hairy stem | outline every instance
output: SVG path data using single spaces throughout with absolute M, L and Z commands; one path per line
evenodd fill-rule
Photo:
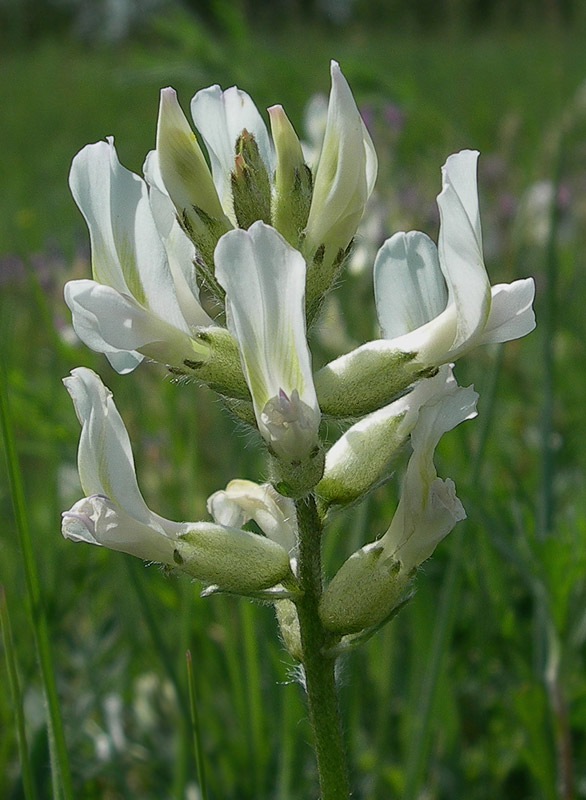
M 313 730 L 321 793 L 321 800 L 349 800 L 350 792 L 334 674 L 335 659 L 323 654 L 330 640 L 319 619 L 318 606 L 322 591 L 321 544 L 322 525 L 317 510 L 314 497 L 311 495 L 296 502 L 299 534 L 299 548 L 298 577 L 303 594 L 297 603 L 309 715 Z

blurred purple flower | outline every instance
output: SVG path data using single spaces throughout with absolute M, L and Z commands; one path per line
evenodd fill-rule
M 383 109 L 383 117 L 393 133 L 400 133 L 404 126 L 406 116 L 403 110 L 396 103 L 386 103 Z

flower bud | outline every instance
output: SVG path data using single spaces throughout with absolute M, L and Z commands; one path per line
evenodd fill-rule
M 259 591 L 276 585 L 291 575 L 288 553 L 281 546 L 266 537 L 235 528 L 203 522 L 194 524 L 192 528 L 178 536 L 174 556 L 175 562 L 178 568 L 195 578 L 209 585 L 217 585 L 222 589 L 239 593 L 247 593 Z
M 220 236 L 233 227 L 223 210 L 206 161 L 195 136 L 178 102 L 175 91 L 171 88 L 161 89 L 156 149 L 161 175 L 166 189 L 176 209 L 183 228 L 195 245 L 207 266 L 213 271 L 213 251 Z
M 302 250 L 308 263 L 307 294 L 306 298 L 309 320 L 313 318 L 319 309 L 322 297 L 334 280 L 363 215 L 366 203 L 373 189 L 377 171 L 377 159 L 371 139 L 361 118 L 350 89 L 337 63 L 332 60 L 331 67 L 332 84 L 323 146 L 315 176 L 313 195 Z
M 408 575 L 397 561 L 383 556 L 383 548 L 379 542 L 374 542 L 355 552 L 341 567 L 322 595 L 319 606 L 319 612 L 322 623 L 328 631 L 341 635 L 358 632 L 383 622 L 391 613 L 400 600 L 408 581 Z
M 305 162 L 300 142 L 288 118 L 280 105 L 275 105 L 268 109 L 277 160 L 274 181 L 274 193 L 272 213 L 272 221 L 274 226 L 293 247 L 298 248 L 301 233 L 306 227 L 312 196 L 312 174 Z
M 275 457 L 271 458 L 272 479 L 279 493 L 289 498 L 301 498 L 316 486 L 323 476 L 324 471 L 325 457 L 323 448 L 318 443 L 307 457 L 300 461 L 292 462 Z
M 231 182 L 234 210 L 239 227 L 247 229 L 257 220 L 261 220 L 270 225 L 271 220 L 271 190 L 269 178 L 266 167 L 262 158 L 254 135 L 244 129 L 238 138 L 236 144 L 236 153 L 234 161 L 234 169 L 231 175 Z

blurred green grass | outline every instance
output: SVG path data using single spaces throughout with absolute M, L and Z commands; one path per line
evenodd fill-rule
M 371 109 L 381 169 L 377 195 L 387 205 L 388 236 L 398 223 L 436 233 L 434 202 L 440 185 L 439 168 L 449 153 L 472 146 L 483 152 L 480 187 L 488 266 L 493 282 L 533 274 L 538 283 L 538 319 L 553 297 L 550 321 L 529 338 L 506 346 L 502 359 L 489 349 L 458 365 L 459 380 L 480 390 L 480 418 L 447 436 L 438 457 L 438 473 L 455 479 L 469 518 L 422 569 L 415 598 L 394 623 L 345 661 L 341 670 L 343 711 L 356 798 L 375 800 L 399 797 L 550 800 L 586 796 L 586 675 L 584 671 L 586 515 L 584 499 L 584 280 L 580 271 L 586 228 L 586 124 L 574 97 L 586 75 L 582 35 L 541 30 L 469 36 L 398 36 L 390 32 L 290 30 L 269 34 L 247 30 L 225 42 L 180 17 L 165 23 L 148 40 L 108 49 L 85 48 L 63 38 L 0 53 L 2 134 L 0 212 L 0 341 L 7 364 L 14 422 L 77 794 L 80 798 L 185 797 L 195 775 L 184 710 L 186 648 L 193 653 L 211 798 L 296 800 L 313 796 L 315 776 L 303 701 L 290 661 L 278 643 L 272 611 L 228 597 L 198 598 L 197 588 L 118 554 L 66 543 L 59 535 L 59 514 L 79 496 L 74 467 L 79 427 L 59 379 L 76 365 L 90 366 L 112 388 L 133 440 L 141 485 L 150 506 L 171 519 L 196 519 L 205 515 L 205 498 L 235 476 L 259 479 L 263 471 L 253 442 L 236 429 L 208 392 L 170 383 L 156 367 L 142 366 L 134 377 L 118 377 L 101 357 L 64 339 L 68 317 L 60 294 L 64 280 L 87 273 L 86 230 L 66 187 L 70 159 L 84 144 L 114 133 L 123 164 L 138 172 L 154 140 L 158 89 L 172 83 L 186 109 L 195 90 L 215 82 L 249 90 L 261 109 L 280 101 L 300 131 L 305 103 L 314 91 L 328 92 L 328 58 L 338 58 L 360 104 Z M 48 770 L 40 681 L 23 594 L 24 580 L 5 480 L 0 485 L 0 582 L 5 585 L 24 692 L 32 763 L 42 798 L 47 796 Z M 329 573 L 354 549 L 386 530 L 398 491 L 393 481 L 332 526 L 325 551 Z M 568 197 L 548 242 L 518 231 L 516 212 L 526 189 L 539 180 L 555 180 Z M 349 276 L 339 291 L 351 337 L 372 336 L 371 283 L 367 273 Z M 0 693 L 0 796 L 21 797 L 13 715 L 7 690 Z M 573 794 L 559 785 L 559 748 L 572 743 Z M 540 532 L 539 508 L 546 489 L 554 503 L 551 529 Z M 391 101 L 405 117 L 396 133 L 384 125 L 384 108 Z M 430 663 L 432 644 L 439 631 L 438 645 L 442 661 Z M 563 128 L 562 169 L 556 180 L 556 160 Z

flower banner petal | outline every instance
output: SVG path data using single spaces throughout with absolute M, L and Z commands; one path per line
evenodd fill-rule
M 217 279 L 226 291 L 226 311 L 228 328 L 239 344 L 242 365 L 252 397 L 259 430 L 267 441 L 290 460 L 305 458 L 317 441 L 320 413 L 313 382 L 310 354 L 306 338 L 304 305 L 305 263 L 300 253 L 292 248 L 274 229 L 261 222 L 255 222 L 248 231 L 236 230 L 225 234 L 218 244 L 215 255 Z
M 398 233 L 386 241 L 377 254 L 374 266 L 374 284 L 376 308 L 383 338 L 392 339 L 414 331 L 439 315 L 447 307 L 448 295 L 445 280 L 440 267 L 437 248 L 434 242 L 424 233 L 414 231 L 407 233 Z
M 306 244 L 307 254 L 311 255 L 323 244 L 335 244 L 336 249 L 345 249 L 356 230 L 363 214 L 365 205 L 374 185 L 377 171 L 377 160 L 372 142 L 361 118 L 350 88 L 337 62 L 331 61 L 331 88 L 325 134 L 315 178 L 313 197 L 307 225 Z
M 447 283 L 450 303 L 455 305 L 457 312 L 456 332 L 451 349 L 455 352 L 460 346 L 469 344 L 485 325 L 490 307 L 490 285 L 484 264 L 476 179 L 477 151 L 464 150 L 449 157 L 442 169 L 443 188 L 437 199 L 440 216 L 440 230 L 438 246 L 440 264 Z
M 235 224 L 234 210 L 232 205 L 231 176 L 234 169 L 235 150 L 236 142 L 244 130 L 253 135 L 269 175 L 273 174 L 275 166 L 275 159 L 273 147 L 266 126 L 253 101 L 248 94 L 234 86 L 224 91 L 217 84 L 198 92 L 191 101 L 191 112 L 194 122 L 204 141 L 210 157 L 213 180 L 225 212 Z
M 196 252 L 193 244 L 178 224 L 176 211 L 161 178 L 157 151 L 150 151 L 142 168 L 149 187 L 149 199 L 154 220 L 166 250 L 169 265 L 175 288 L 177 298 L 183 317 L 190 328 L 212 325 L 211 319 L 201 306 L 194 264 Z
M 151 521 L 151 513 L 147 507 L 138 486 L 129 436 L 114 402 L 111 391 L 105 387 L 97 374 L 86 368 L 81 367 L 73 370 L 70 377 L 65 378 L 63 382 L 72 399 L 76 413 L 82 427 L 78 452 L 78 466 L 81 484 L 85 494 L 105 496 L 116 503 L 127 513 L 140 522 L 148 525 Z
M 177 302 L 164 248 L 153 218 L 145 182 L 120 164 L 111 138 L 106 142 L 99 142 L 85 147 L 73 160 L 70 176 L 70 185 L 74 198 L 86 220 L 90 233 L 93 275 L 96 281 L 131 296 L 140 304 L 179 330 L 188 331 Z

